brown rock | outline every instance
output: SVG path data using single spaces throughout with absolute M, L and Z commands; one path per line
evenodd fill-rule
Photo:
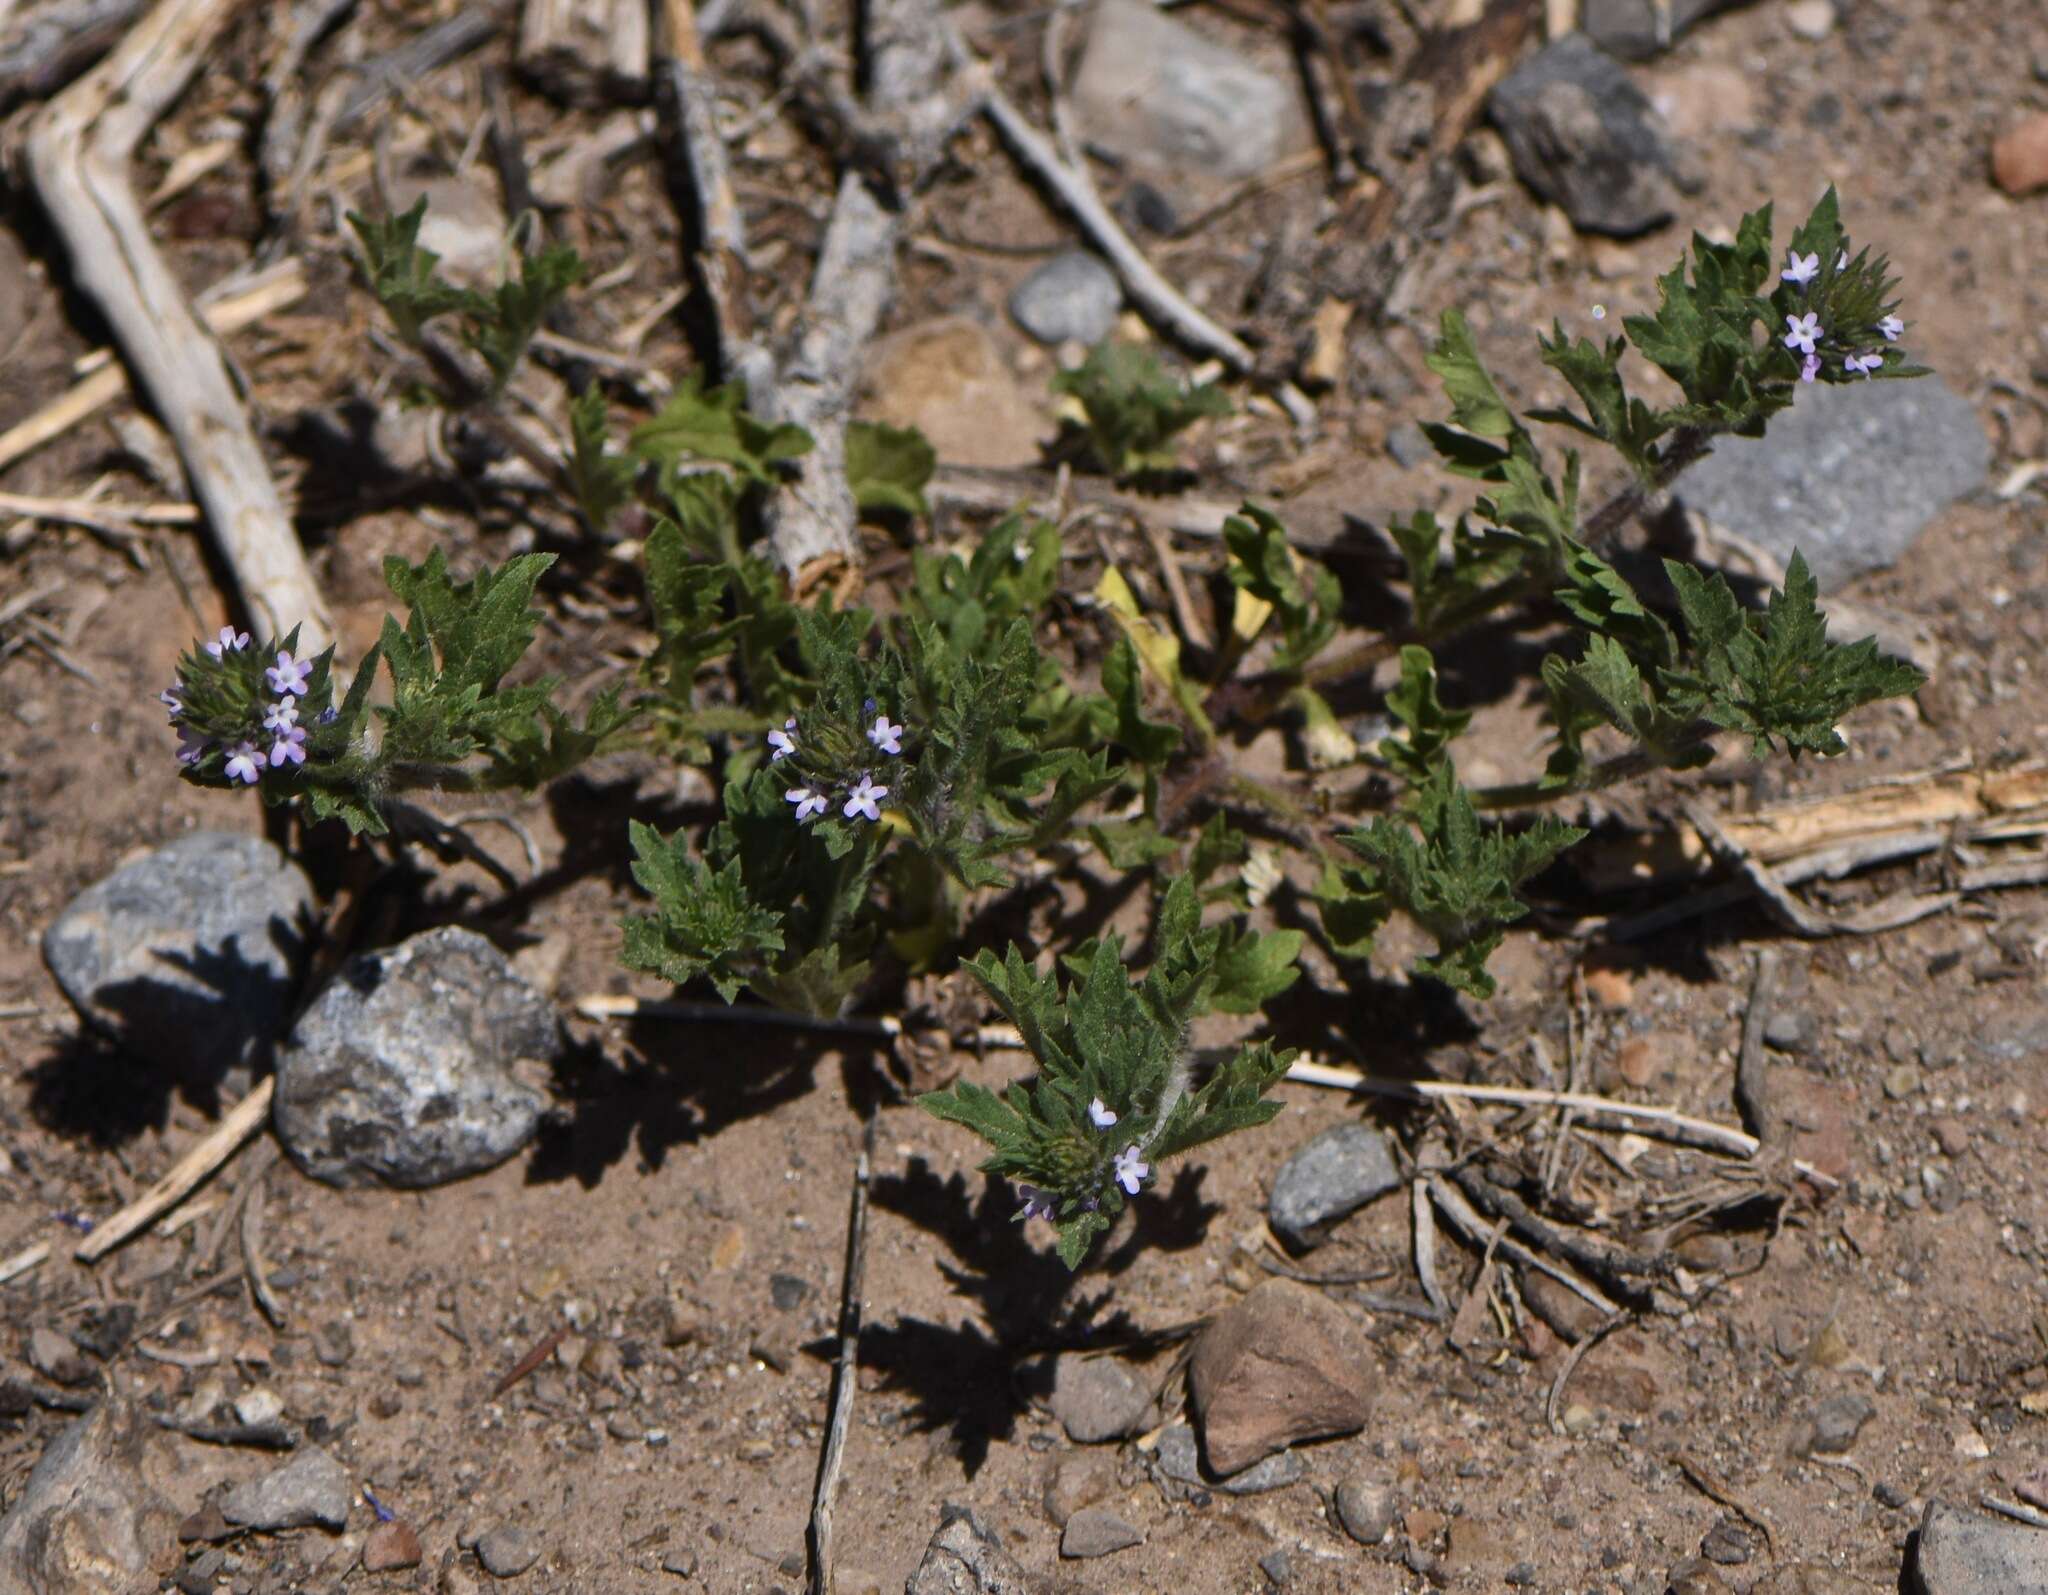
M 1075 1452 L 1054 1458 L 1046 1473 L 1042 1499 L 1047 1518 L 1061 1529 L 1077 1511 L 1106 1499 L 1115 1486 L 1117 1477 L 1114 1465 L 1107 1457 Z
M 876 345 L 867 367 L 863 418 L 920 429 L 946 464 L 1012 468 L 1037 463 L 1040 439 L 1053 431 L 1045 415 L 1032 403 L 1004 363 L 991 337 L 979 324 L 962 317 L 944 317 L 911 326 Z
M 1201 1336 L 1193 1355 L 1189 1379 L 1193 1404 L 1200 1421 L 1208 1465 L 1218 1476 L 1233 1474 L 1298 1441 L 1350 1433 L 1362 1428 L 1369 1418 L 1370 1365 L 1361 1328 L 1343 1308 L 1305 1285 L 1271 1278 L 1222 1313 Z
M 95 1595 L 137 1587 L 159 1565 L 175 1565 L 176 1514 L 147 1481 L 157 1431 L 130 1403 L 113 1397 L 73 1423 L 48 1445 L 0 1526 L 0 1589 L 32 1591 L 39 1595 Z
M 401 1519 L 378 1523 L 369 1533 L 365 1541 L 362 1556 L 362 1565 L 366 1571 L 375 1572 L 416 1567 L 422 1559 L 422 1551 L 416 1532 Z
M 37 1326 L 31 1333 L 27 1347 L 27 1361 L 40 1373 L 60 1384 L 74 1385 L 83 1383 L 92 1377 L 92 1367 L 78 1348 L 68 1337 L 47 1326 Z
M 2019 196 L 2048 185 L 2048 111 L 2031 115 L 1997 139 L 1992 148 L 1992 172 L 1997 185 L 2010 195 Z

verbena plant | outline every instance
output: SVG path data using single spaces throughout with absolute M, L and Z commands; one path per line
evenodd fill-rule
M 616 447 L 601 391 L 577 395 L 553 470 L 596 535 L 637 502 L 655 515 L 640 548 L 653 641 L 632 695 L 615 689 L 572 716 L 548 677 L 510 683 L 534 639 L 547 555 L 525 555 L 454 581 L 441 555 L 385 568 L 405 606 L 340 691 L 331 650 L 301 659 L 295 635 L 258 642 L 232 629 L 186 654 L 167 694 L 185 780 L 256 791 L 376 837 L 393 797 L 411 788 L 536 787 L 608 748 L 650 746 L 718 773 L 724 816 L 699 836 L 631 825 L 634 872 L 649 904 L 623 927 L 627 967 L 822 1016 L 841 1013 L 890 974 L 963 964 L 1017 1028 L 1038 1072 L 999 1094 L 965 1083 L 921 1098 L 928 1111 L 979 1134 L 1073 1265 L 1173 1154 L 1269 1119 L 1289 1055 L 1259 1043 L 1198 1069 L 1189 1032 L 1205 1012 L 1255 1013 L 1296 981 L 1303 931 L 1253 929 L 1247 915 L 1288 879 L 1276 848 L 1301 858 L 1323 941 L 1339 961 L 1362 959 L 1390 914 L 1406 914 L 1436 941 L 1417 971 L 1476 997 L 1492 993 L 1487 957 L 1526 908 L 1520 890 L 1584 833 L 1544 813 L 1498 818 L 1650 770 L 1704 764 L 1720 731 L 1793 756 L 1841 752 L 1837 721 L 1862 703 L 1916 691 L 1922 675 L 1864 642 L 1831 642 L 1801 559 L 1761 611 L 1744 609 L 1721 577 L 1666 561 L 1669 594 L 1640 594 L 1598 546 L 1721 434 L 1755 435 L 1808 384 L 1909 376 L 1886 261 L 1848 243 L 1830 191 L 1775 260 L 1768 207 L 1744 218 L 1731 244 L 1702 238 L 1660 285 L 1660 307 L 1601 346 L 1558 330 L 1540 346 L 1581 407 L 1517 415 L 1487 372 L 1463 319 L 1447 313 L 1432 357 L 1451 415 L 1427 434 L 1448 467 L 1484 489 L 1450 527 L 1421 510 L 1388 528 L 1407 565 L 1408 623 L 1399 636 L 1339 650 L 1346 596 L 1333 573 L 1296 552 L 1273 512 L 1249 503 L 1221 529 L 1234 603 L 1230 633 L 1198 674 L 1174 631 L 1145 613 L 1113 564 L 1092 594 L 1102 629 L 1067 661 L 1040 644 L 1061 589 L 1059 528 L 1019 513 L 959 551 L 916 550 L 896 614 L 799 602 L 754 544 L 758 515 L 812 439 L 691 378 Z M 580 273 L 561 251 L 526 258 L 515 281 L 489 296 L 449 287 L 417 240 L 417 210 L 359 228 L 367 277 L 403 340 L 427 356 L 427 398 L 467 409 L 497 405 L 548 310 Z M 1471 716 L 1443 703 L 1431 647 L 1485 619 L 1547 598 L 1570 636 L 1540 667 L 1554 738 L 1542 774 L 1517 786 L 1472 790 L 1459 779 L 1452 752 Z M 1150 883 L 1153 927 L 1143 954 L 1108 934 L 1043 959 L 961 942 L 970 915 L 1018 879 L 1080 869 L 1084 855 Z M 1099 468 L 1143 475 L 1177 466 L 1171 439 L 1220 400 L 1170 379 L 1149 353 L 1101 349 L 1059 385 L 1081 403 Z M 1317 770 L 1375 762 L 1399 792 L 1376 813 L 1329 813 L 1304 784 L 1250 780 L 1232 760 L 1233 739 L 1284 718 Z M 847 448 L 850 485 L 866 513 L 920 516 L 934 458 L 917 433 L 857 426 Z M 1400 675 L 1384 701 L 1399 731 L 1361 750 L 1325 696 L 1397 655 Z M 1605 444 L 1628 467 L 1628 486 L 1585 515 L 1578 453 L 1545 455 L 1529 425 L 1541 421 Z M 1631 345 L 1675 383 L 1682 402 L 1656 409 L 1628 392 L 1620 367 Z

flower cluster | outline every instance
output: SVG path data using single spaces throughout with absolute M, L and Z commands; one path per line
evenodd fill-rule
M 228 626 L 181 661 L 178 680 L 158 695 L 181 739 L 176 758 L 180 766 L 196 773 L 218 752 L 218 773 L 231 784 L 256 785 L 265 770 L 305 764 L 308 729 L 298 721 L 315 676 L 315 661 L 294 656 L 295 635 L 274 649 L 252 650 L 250 633 Z M 336 713 L 330 705 L 316 716 L 317 723 L 331 723 Z M 266 653 L 272 660 L 267 667 L 259 662 Z
M 771 763 L 785 763 L 804 780 L 786 790 L 783 798 L 794 807 L 794 818 L 801 823 L 823 814 L 836 805 L 843 818 L 879 822 L 882 801 L 890 795 L 891 786 L 878 782 L 868 755 L 848 758 L 847 738 L 822 735 L 800 745 L 798 721 L 791 716 L 781 728 L 767 733 Z M 894 722 L 869 699 L 864 705 L 864 738 L 875 754 L 900 759 L 906 727 Z
M 1152 1166 L 1145 1160 L 1142 1145 L 1133 1142 L 1114 1155 L 1111 1166 L 1112 1175 L 1128 1196 L 1138 1196 Z M 1057 1218 L 1056 1206 L 1051 1194 L 1027 1184 L 1019 1187 L 1022 1202 L 1018 1214 L 1019 1221 L 1041 1216 L 1050 1220 Z M 1108 1107 L 1099 1096 L 1090 1100 L 1087 1111 L 1090 1122 L 1097 1131 L 1107 1131 L 1118 1124 L 1121 1115 Z M 1083 1208 L 1093 1212 L 1098 1204 L 1093 1197 L 1083 1200 Z
M 1799 381 L 1814 382 L 1823 370 L 1823 343 L 1831 338 L 1818 310 L 1807 310 L 1800 313 L 1785 313 L 1786 331 L 1780 336 L 1784 348 L 1801 356 Z M 1788 259 L 1781 271 L 1781 286 L 1795 286 L 1803 296 L 1812 293 L 1822 271 L 1819 252 L 1801 254 L 1795 248 L 1788 251 Z M 1868 377 L 1886 365 L 1884 349 L 1879 346 L 1860 347 L 1853 340 L 1845 347 L 1837 346 L 1844 372 Z M 1905 329 L 1905 324 L 1897 315 L 1888 313 L 1863 331 L 1874 330 L 1886 344 L 1895 343 Z M 1846 249 L 1839 251 L 1830 278 L 1849 269 L 1850 259 Z M 1847 333 L 1860 329 L 1835 329 Z

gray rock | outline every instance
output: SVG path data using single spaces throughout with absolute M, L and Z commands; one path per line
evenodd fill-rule
M 1868 571 L 1893 564 L 1939 511 L 1986 482 L 1991 446 L 1972 406 L 1935 376 L 1916 379 L 1813 385 L 1802 390 L 1792 409 L 1773 418 L 1766 438 L 1717 440 L 1713 453 L 1682 476 L 1675 491 L 1687 506 L 1787 562 L 1795 548 L 1803 553 L 1823 592 L 1832 591 Z
M 525 1572 L 539 1560 L 542 1548 L 539 1536 L 525 1527 L 506 1524 L 492 1528 L 479 1537 L 475 1546 L 476 1555 L 486 1570 L 496 1577 L 509 1579 Z
M 1507 142 L 1518 176 L 1542 197 L 1558 203 L 1581 230 L 1626 237 L 1642 233 L 1669 221 L 1675 206 L 1671 156 L 1662 119 L 1620 66 L 1576 30 L 1539 50 L 1493 89 L 1489 103 L 1492 117 Z
M 1183 1424 L 1169 1427 L 1161 1434 L 1155 1455 L 1161 1469 L 1170 1478 L 1190 1485 L 1234 1495 L 1263 1493 L 1299 1482 L 1305 1476 L 1306 1466 L 1298 1454 L 1290 1449 L 1275 1454 L 1242 1471 L 1220 1480 L 1202 1468 L 1196 1434 L 1192 1427 Z
M 1285 1588 L 1292 1582 L 1293 1572 L 1290 1556 L 1284 1548 L 1267 1553 L 1258 1563 L 1261 1571 L 1275 1588 Z
M 1035 1595 L 1040 1586 L 1003 1546 L 999 1537 L 971 1511 L 949 1507 L 920 1564 L 905 1585 L 905 1595 Z
M 1618 58 L 1634 61 L 1646 60 L 1667 48 L 1690 27 L 1718 11 L 1728 8 L 1736 0 L 1668 0 L 1668 27 L 1660 25 L 1658 0 L 1582 0 L 1580 26 L 1597 45 Z
M 1264 172 L 1284 154 L 1302 123 L 1292 86 L 1141 0 L 1104 0 L 1092 19 L 1074 87 L 1074 109 L 1089 139 L 1130 165 L 1196 185 L 1228 185 Z
M 65 994 L 89 1026 L 136 1045 L 153 1063 L 215 1082 L 232 1069 L 251 1067 L 288 1019 L 293 990 L 303 965 L 314 894 L 304 874 L 267 841 L 247 836 L 198 831 L 172 840 L 82 892 L 48 927 L 43 937 L 43 956 Z
M 519 1151 L 536 1133 L 543 1104 L 540 1094 L 515 1080 L 509 1069 L 520 1060 L 549 1060 L 559 1045 L 559 1025 L 552 1006 L 517 977 L 503 955 L 479 935 L 445 926 L 350 961 L 305 1013 L 278 1050 L 275 1122 L 286 1148 L 305 1171 L 333 1185 L 431 1186 L 492 1167 Z
M 1295 1151 L 1276 1176 L 1269 1201 L 1269 1221 L 1276 1234 L 1291 1248 L 1302 1252 L 1320 1243 L 1335 1224 L 1371 1200 L 1401 1185 L 1401 1177 L 1382 1133 L 1363 1125 L 1341 1125 L 1320 1133 Z
M 310 1446 L 297 1452 L 288 1463 L 259 1479 L 234 1487 L 220 1502 L 220 1511 L 230 1524 L 269 1531 L 318 1525 L 339 1531 L 345 1526 L 355 1491 L 349 1472 L 325 1450 Z
M 1149 1386 L 1121 1359 L 1065 1354 L 1055 1362 L 1053 1387 L 1048 1404 L 1072 1441 L 1087 1445 L 1117 1439 L 1138 1431 L 1151 1408 L 1153 1396 Z
M 26 1348 L 27 1360 L 34 1369 L 61 1385 L 79 1385 L 92 1377 L 92 1366 L 69 1337 L 46 1325 L 39 1325 L 31 1331 Z
M 1141 1531 L 1106 1509 L 1090 1507 L 1076 1513 L 1067 1521 L 1060 1543 L 1060 1556 L 1069 1559 L 1083 1559 L 1103 1556 L 1143 1544 L 1145 1537 Z
M 1360 1544 L 1375 1545 L 1383 1542 L 1392 1527 L 1395 1508 L 1394 1490 L 1383 1484 L 1355 1476 L 1342 1482 L 1335 1491 L 1335 1506 L 1340 1524 L 1348 1535 Z
M 1038 342 L 1052 346 L 1071 340 L 1092 346 L 1111 335 L 1122 304 L 1122 286 L 1114 272 L 1092 252 L 1072 248 L 1052 257 L 1019 283 L 1009 298 L 1009 312 L 1018 325 Z
M 1983 1515 L 1930 1499 L 1923 1518 L 1915 1565 L 1919 1595 L 2048 1595 L 2048 1534 L 2018 1523 Z
M 1818 1021 L 1811 1009 L 1791 1008 L 1774 1011 L 1765 1022 L 1764 1039 L 1772 1047 L 1782 1051 L 1800 1053 L 1811 1051 L 1818 1041 L 1819 1029 Z
M 423 198 L 428 203 L 418 236 L 419 245 L 438 254 L 440 272 L 459 287 L 493 288 L 508 276 L 507 218 L 492 191 L 465 177 L 414 178 L 401 175 L 393 180 L 389 202 L 394 213 L 401 213 Z
M 151 1570 L 167 1553 L 173 1555 L 178 1515 L 145 1479 L 158 1431 L 129 1402 L 113 1397 L 74 1422 L 49 1443 L 0 1525 L 0 1588 L 35 1595 L 103 1595 L 107 1590 L 156 1585 Z
M 1435 458 L 1435 453 L 1418 424 L 1406 422 L 1395 427 L 1387 434 L 1385 446 L 1389 455 L 1404 469 L 1413 469 Z
M 1845 1453 L 1854 1443 L 1861 1429 L 1875 1413 L 1874 1405 L 1867 1396 L 1852 1392 L 1830 1397 L 1820 1403 L 1813 1414 L 1808 1450 L 1828 1454 Z

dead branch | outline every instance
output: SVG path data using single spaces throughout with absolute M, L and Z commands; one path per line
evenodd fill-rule
M 22 103 L 43 99 L 58 91 L 112 47 L 142 8 L 144 0 L 63 0 L 29 11 L 0 32 L 0 116 Z M 0 7 L 0 19 L 4 19 L 6 7 Z
M 1736 1104 L 1762 1148 L 1781 1141 L 1783 1128 L 1769 1100 L 1764 1034 L 1776 1004 L 1780 967 L 1777 950 L 1765 947 L 1759 954 L 1740 1044 L 1735 1081 Z
M 1546 1401 L 1546 1419 L 1553 1433 L 1565 1433 L 1559 1410 L 1564 1390 L 1581 1362 L 1590 1350 L 1611 1331 L 1627 1320 L 1627 1314 L 1618 1311 L 1610 1314 L 1573 1345 L 1563 1361 L 1550 1387 Z
M 102 64 L 34 118 L 25 145 L 31 182 L 69 254 L 75 281 L 98 306 L 171 434 L 222 557 L 233 573 L 252 619 L 273 636 L 300 624 L 309 653 L 331 641 L 332 623 L 218 348 L 157 252 L 130 181 L 128 164 L 138 142 L 183 91 L 234 10 L 232 0 L 163 0 Z
M 527 78 L 555 96 L 581 104 L 600 104 L 609 98 L 643 94 L 649 78 L 650 22 L 646 0 L 524 0 L 517 50 L 518 67 Z
M 870 1175 L 877 1119 L 872 1109 L 867 1118 L 861 1150 L 857 1156 L 848 1226 L 839 1327 L 840 1345 L 835 1371 L 830 1420 L 816 1484 L 807 1538 L 811 1564 L 808 1585 L 809 1595 L 834 1595 L 834 1572 L 832 1564 L 833 1514 L 858 1380 L 858 1348 L 861 1323 Z
M 82 1263 L 95 1261 L 151 1224 L 187 1196 L 221 1166 L 268 1121 L 275 1085 L 274 1076 L 266 1076 L 198 1142 L 148 1191 L 92 1230 L 73 1252 Z
M 356 82 L 339 109 L 334 130 L 345 133 L 407 83 L 472 51 L 496 35 L 508 20 L 509 0 L 494 0 L 490 3 L 461 7 L 447 20 L 421 32 L 397 48 L 354 69 Z

